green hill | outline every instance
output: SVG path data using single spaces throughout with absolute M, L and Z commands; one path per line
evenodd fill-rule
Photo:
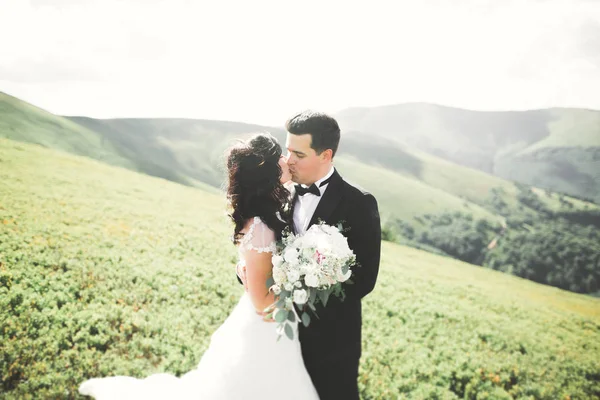
M 9 96 L 0 94 L 5 104 L 12 104 L 12 108 L 0 109 L 0 118 L 5 128 L 0 128 L 0 136 L 36 143 L 90 157 L 177 182 L 206 189 L 206 184 L 219 189 L 224 182 L 223 157 L 225 149 L 237 139 L 254 132 L 270 131 L 284 144 L 285 134 L 284 129 L 224 121 L 177 119 L 116 119 L 100 120 L 83 117 L 58 117 Z M 514 204 L 517 191 L 511 182 L 452 163 L 387 138 L 348 134 L 344 136 L 336 162 L 347 179 L 372 192 L 379 198 L 384 215 L 409 220 L 424 214 L 443 211 L 455 211 L 470 213 L 496 223 L 502 219 L 482 207 L 492 188 L 502 188 L 507 203 Z M 81 131 L 103 143 L 102 150 L 86 142 L 77 148 L 68 147 L 70 142 L 80 141 Z M 45 120 L 69 126 L 71 131 L 51 130 Z M 47 141 L 45 137 L 53 135 L 54 141 Z M 38 125 L 52 132 L 47 134 Z M 46 119 L 37 119 L 39 113 Z
M 45 147 L 64 151 L 93 158 L 114 165 L 135 169 L 135 165 L 99 133 L 84 127 L 65 118 L 53 114 L 4 93 L 0 92 L 0 137 L 21 141 L 40 144 Z
M 126 154 L 128 158 L 136 161 L 142 172 L 155 176 L 194 186 L 197 181 L 217 188 L 221 187 L 224 179 L 224 174 L 220 166 L 224 164 L 223 159 L 224 151 L 238 138 L 246 136 L 250 133 L 272 130 L 266 127 L 235 122 L 203 120 L 179 119 L 112 119 L 100 120 L 82 117 L 68 117 L 71 121 L 97 132 Z M 283 137 L 281 129 L 278 136 Z
M 77 384 L 88 377 L 121 374 L 140 376 L 162 371 L 180 374 L 194 367 L 208 345 L 209 337 L 231 311 L 242 291 L 234 278 L 235 248 L 227 241 L 231 231 L 223 196 L 33 145 L 0 138 L 0 397 L 8 399 L 47 398 L 75 398 Z M 363 399 L 387 399 L 399 396 L 414 399 L 530 399 L 600 398 L 600 300 L 538 284 L 512 276 L 391 243 L 384 243 L 380 276 L 375 291 L 364 300 L 363 347 L 359 383 Z
M 369 108 L 353 108 L 341 111 L 337 116 L 341 126 L 350 135 L 359 136 L 364 135 L 379 136 L 415 147 L 427 153 L 507 179 L 566 193 L 600 202 L 600 111 L 590 110 L 557 108 L 516 112 L 483 112 L 466 110 L 421 103 L 404 104 Z
M 492 182 L 481 184 L 489 178 L 484 174 L 438 160 L 430 156 L 414 156 L 410 150 L 402 152 L 398 147 L 390 147 L 385 143 L 379 143 L 371 149 L 366 147 L 366 143 L 358 142 L 352 138 L 342 143 L 336 163 L 344 177 L 377 195 L 385 214 L 410 219 L 417 215 L 441 210 L 471 212 L 480 217 L 495 221 L 500 219 L 471 201 L 482 200 L 487 194 L 486 189 L 492 185 L 506 186 L 511 193 L 510 182 L 492 178 Z M 102 135 L 141 165 L 143 160 L 151 160 L 164 171 L 175 171 L 179 174 L 220 188 L 224 180 L 223 158 L 224 150 L 237 139 L 253 132 L 271 132 L 284 146 L 286 133 L 284 129 L 224 121 L 191 120 L 179 119 L 125 119 L 103 120 L 76 117 L 70 119 Z M 380 163 L 382 151 L 389 151 L 388 159 L 394 159 L 396 164 L 404 160 L 414 160 L 422 174 L 412 174 Z M 439 161 L 444 162 L 444 179 L 440 179 L 435 170 Z M 471 198 L 467 195 L 470 190 L 477 191 Z M 461 186 L 450 184 L 459 180 L 463 182 Z M 157 175 L 148 170 L 143 171 L 152 175 Z M 473 179 L 472 173 L 479 175 Z M 171 179 L 166 174 L 164 178 Z
M 351 132 L 344 135 L 335 163 L 346 179 L 373 193 L 378 198 L 386 239 L 441 254 L 479 265 L 484 265 L 577 292 L 594 293 L 600 288 L 600 274 L 596 267 L 594 237 L 587 230 L 600 226 L 599 207 L 591 203 L 550 192 L 521 186 L 478 170 L 457 164 L 407 145 L 395 138 Z M 12 104 L 0 109 L 0 121 L 4 121 L 0 134 L 18 140 L 36 142 L 48 147 L 83 155 L 147 174 L 219 194 L 224 181 L 224 151 L 236 140 L 253 132 L 270 131 L 284 144 L 286 132 L 281 129 L 233 122 L 181 119 L 117 119 L 99 120 L 82 117 L 58 117 L 6 95 L 2 104 Z M 574 245 L 586 250 L 584 255 L 553 250 Z M 546 256 L 542 259 L 521 245 L 526 242 Z M 541 168 L 522 168 L 516 181 Z M 580 182 L 575 179 L 564 180 L 576 187 Z M 559 233 L 569 229 L 569 236 L 561 238 Z M 542 240 L 535 232 L 544 232 L 548 237 Z M 552 241 L 560 241 L 560 246 L 547 246 Z M 549 173 L 544 178 L 552 180 L 556 174 Z M 447 137 L 442 143 L 455 146 Z M 556 128 L 557 135 L 562 137 L 563 130 Z M 516 162 L 507 165 L 513 168 Z

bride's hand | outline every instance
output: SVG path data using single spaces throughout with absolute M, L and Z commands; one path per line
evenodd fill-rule
M 268 322 L 275 322 L 273 315 L 274 309 L 274 305 L 269 306 L 269 307 L 262 311 L 256 310 L 257 314 L 263 317 L 263 321 Z
M 247 293 L 248 289 L 246 277 L 246 266 L 239 263 L 236 266 L 236 273 L 240 280 L 241 280 L 245 290 Z

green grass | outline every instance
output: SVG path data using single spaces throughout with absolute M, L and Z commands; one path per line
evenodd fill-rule
M 430 185 L 422 181 L 379 167 L 367 165 L 351 157 L 341 157 L 334 162 L 341 173 L 345 178 L 372 193 L 376 196 L 381 210 L 387 215 L 394 215 L 402 219 L 412 221 L 414 217 L 426 214 L 434 214 L 446 211 L 460 211 L 471 213 L 477 217 L 499 222 L 500 218 L 476 204 Z
M 114 165 L 135 169 L 134 163 L 119 153 L 119 150 L 99 134 L 67 119 L 50 113 L 4 93 L 0 92 L 0 138 L 4 137 L 9 139 L 39 144 L 43 146 L 93 158 Z
M 224 152 L 236 139 L 254 132 L 271 131 L 283 145 L 285 138 L 285 130 L 233 122 L 183 119 L 116 119 L 100 120 L 82 117 L 61 117 L 53 115 L 7 95 L 0 94 L 0 132 L 12 139 L 32 142 L 101 160 L 105 162 L 216 193 L 224 181 Z M 349 133 L 344 135 L 336 161 L 343 176 L 377 195 L 383 214 L 411 221 L 414 216 L 443 211 L 458 211 L 469 212 L 492 221 L 499 221 L 498 217 L 482 208 L 491 188 L 503 188 L 507 204 L 515 204 L 516 189 L 511 182 L 480 171 L 462 166 L 400 144 L 395 140 Z M 437 105 L 423 109 L 413 105 L 419 115 L 439 111 Z M 478 113 L 464 112 L 473 119 Z M 573 181 L 569 188 L 579 186 L 579 182 Z M 553 180 L 555 175 L 548 173 L 547 178 Z M 452 111 L 443 109 L 446 114 Z
M 8 399 L 47 398 L 74 398 L 77 384 L 88 377 L 121 374 L 141 376 L 164 370 L 178 375 L 194 367 L 206 348 L 211 334 L 231 311 L 242 291 L 234 278 L 235 248 L 227 241 L 232 229 L 225 215 L 225 202 L 222 196 L 32 145 L 0 138 L 0 397 Z M 363 399 L 409 398 L 414 399 L 559 399 L 600 398 L 600 299 L 575 294 L 402 246 L 384 243 L 380 276 L 375 291 L 364 300 L 363 348 L 359 384 Z
M 600 112 L 592 110 L 574 109 L 555 109 L 551 111 L 555 118 L 549 125 L 550 135 L 542 140 L 523 150 L 518 154 L 524 154 L 531 153 L 543 148 L 584 147 L 600 147 Z
M 70 117 L 70 120 L 100 134 L 123 152 L 139 166 L 139 170 L 147 174 L 194 186 L 197 181 L 217 188 L 221 186 L 224 179 L 224 172 L 222 168 L 225 150 L 238 138 L 245 137 L 252 133 L 261 132 L 270 129 L 266 127 L 235 122 L 170 118 L 156 119 L 113 119 L 101 120 L 79 117 Z M 283 130 L 278 132 L 280 138 L 284 137 Z

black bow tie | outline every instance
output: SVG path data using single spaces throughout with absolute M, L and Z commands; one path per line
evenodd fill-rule
M 320 197 L 321 195 L 319 188 L 317 187 L 315 183 L 314 183 L 307 188 L 299 184 L 295 184 L 295 189 L 299 196 L 302 196 L 308 193 L 311 193 L 315 195 Z M 331 179 L 331 177 L 327 179 L 320 183 L 319 187 L 321 187 L 329 183 Z
M 313 183 L 312 185 L 307 188 L 304 187 L 300 185 L 299 184 L 295 185 L 296 192 L 297 192 L 299 196 L 303 196 L 308 193 L 311 193 L 317 196 L 321 196 L 320 190 L 319 190 L 317 186 Z

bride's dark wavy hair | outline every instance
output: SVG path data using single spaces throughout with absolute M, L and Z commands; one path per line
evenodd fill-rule
M 290 201 L 290 193 L 280 182 L 282 171 L 279 165 L 279 160 L 282 154 L 282 148 L 274 137 L 268 133 L 261 133 L 253 136 L 247 140 L 238 142 L 228 150 L 226 164 L 228 172 L 227 197 L 232 211 L 229 215 L 235 225 L 233 239 L 234 244 L 239 243 L 244 233 L 240 233 L 248 219 L 258 216 L 267 226 L 275 232 L 277 239 L 281 239 L 282 233 L 287 224 L 278 219 L 277 214 L 278 212 L 283 220 L 288 220 L 285 214 L 286 207 Z

